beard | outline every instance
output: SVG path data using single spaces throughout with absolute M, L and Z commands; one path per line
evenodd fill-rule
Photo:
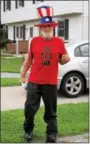
M 46 32 L 42 31 L 41 34 L 44 38 L 49 39 L 53 37 L 53 31 L 49 32 Z

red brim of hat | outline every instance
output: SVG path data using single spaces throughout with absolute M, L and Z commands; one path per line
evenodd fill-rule
M 33 26 L 40 27 L 45 27 L 50 26 L 55 28 L 58 24 L 59 23 L 52 22 L 52 23 L 40 24 L 36 24 Z

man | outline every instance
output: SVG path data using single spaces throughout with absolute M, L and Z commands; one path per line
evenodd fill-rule
M 46 143 L 51 142 L 55 143 L 56 141 L 58 129 L 57 131 L 57 114 L 56 116 L 57 108 L 57 98 L 56 94 L 57 90 L 57 82 L 58 66 L 58 62 L 60 62 L 60 64 L 64 64 L 68 62 L 70 59 L 67 53 L 63 43 L 62 39 L 53 36 L 53 31 L 54 29 L 58 24 L 52 21 L 53 12 L 53 8 L 48 6 L 45 6 L 37 8 L 38 15 L 40 16 L 41 20 L 40 19 L 40 24 L 34 25 L 38 27 L 39 27 L 41 32 L 41 36 L 35 37 L 32 40 L 30 45 L 30 49 L 27 60 L 25 61 L 24 66 L 23 72 L 21 74 L 21 82 L 25 82 L 25 76 L 27 71 L 30 67 L 31 66 L 30 74 L 28 79 L 27 96 L 25 104 L 25 111 L 24 109 L 25 115 L 24 128 L 26 135 L 26 141 L 31 142 L 34 125 L 34 117 L 36 113 L 40 106 L 40 100 L 42 96 L 42 98 L 44 103 L 45 109 L 44 119 L 47 124 L 46 133 Z

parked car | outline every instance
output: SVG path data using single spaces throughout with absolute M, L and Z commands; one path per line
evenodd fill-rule
M 67 44 L 66 45 L 66 49 L 70 57 L 70 61 L 67 63 L 63 65 L 57 65 L 59 66 L 58 73 L 57 82 L 58 80 L 57 89 L 58 91 L 62 91 L 66 97 L 70 97 L 73 98 L 77 97 L 82 93 L 84 92 L 86 88 L 89 88 L 89 71 L 88 66 L 89 60 L 88 55 L 89 57 L 89 46 L 88 41 L 75 41 L 71 42 Z M 26 79 L 26 83 L 24 84 L 23 85 L 25 89 L 27 86 L 27 80 L 30 70 L 27 73 Z M 23 64 L 21 70 L 21 72 L 23 68 Z

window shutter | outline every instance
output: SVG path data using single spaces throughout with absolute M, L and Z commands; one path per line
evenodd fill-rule
M 69 38 L 69 20 L 67 18 L 65 21 L 65 39 L 68 40 Z
M 9 10 L 11 10 L 11 0 L 9 0 Z
M 8 38 L 8 25 L 6 25 L 6 34 L 7 36 L 6 37 Z
M 35 0 L 33 0 L 33 4 L 35 4 Z
M 33 27 L 30 27 L 30 38 L 33 37 Z
M 26 36 L 26 25 L 23 25 L 23 40 L 25 40 Z
M 5 0 L 3 0 L 3 10 L 5 13 Z
M 18 8 L 18 2 L 19 1 L 15 0 L 15 8 Z
M 22 0 L 22 7 L 24 7 L 24 0 Z
M 13 26 L 13 40 L 15 40 L 15 26 Z
M 19 38 L 19 27 L 16 27 L 16 37 Z
M 23 36 L 23 27 L 21 25 L 20 30 L 20 38 L 24 37 Z

